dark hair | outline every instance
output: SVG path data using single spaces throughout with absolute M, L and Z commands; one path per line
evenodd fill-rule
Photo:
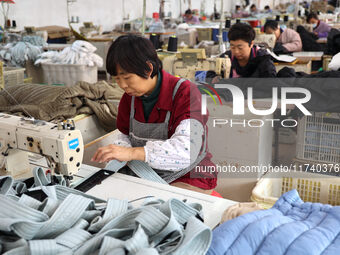
M 190 15 L 194 13 L 190 10 L 192 9 L 188 9 L 185 11 L 185 15 Z
M 272 28 L 270 29 L 276 30 L 278 27 L 278 22 L 274 20 L 267 20 L 264 26 L 264 32 L 265 32 L 267 28 Z
M 318 20 L 318 15 L 317 14 L 312 12 L 313 13 L 309 13 L 309 15 L 307 17 L 307 22 L 308 22 L 313 18 L 317 20 Z
M 270 9 L 270 7 L 271 6 L 267 5 L 263 8 L 266 10 Z
M 251 10 L 253 7 L 256 7 L 255 3 L 254 5 L 253 3 L 250 7 Z
M 250 45 L 255 38 L 255 34 L 256 35 L 254 30 L 249 24 L 243 23 L 237 23 L 232 26 L 231 27 L 229 31 L 228 36 L 229 41 L 231 41 L 242 40 L 246 42 Z
M 141 77 L 146 79 L 148 78 L 147 73 L 151 71 L 151 69 L 147 62 L 151 63 L 153 67 L 153 70 L 151 74 L 151 78 L 158 74 L 158 72 L 162 70 L 162 64 L 151 41 L 145 38 L 139 36 L 128 34 L 130 35 L 123 35 L 116 39 L 110 47 L 107 55 L 106 66 L 107 72 L 115 77 L 117 74 L 117 66 L 119 65 L 121 69 L 129 73 L 133 73 Z
M 238 9 L 242 7 L 240 5 L 236 5 L 235 8 L 236 11 Z

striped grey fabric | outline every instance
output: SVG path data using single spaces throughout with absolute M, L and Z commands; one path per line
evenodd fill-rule
M 62 185 L 48 186 L 50 179 L 45 177 L 43 171 L 36 169 L 34 174 L 35 180 L 35 185 L 33 189 L 43 191 L 48 197 L 43 201 L 39 201 L 25 194 L 19 194 L 13 186 L 18 186 L 18 181 L 14 182 L 11 177 L 1 177 L 0 182 L 0 254 L 26 254 L 40 255 L 69 254 L 94 254 L 105 255 L 110 254 L 147 255 L 166 254 L 182 255 L 187 254 L 204 255 L 209 248 L 212 236 L 211 230 L 196 217 L 202 208 L 199 204 L 189 204 L 177 199 L 171 199 L 167 201 L 157 200 L 149 201 L 135 209 L 130 202 L 111 198 L 107 202 Z M 32 190 L 29 186 L 26 190 Z M 12 194 L 8 191 L 12 189 Z

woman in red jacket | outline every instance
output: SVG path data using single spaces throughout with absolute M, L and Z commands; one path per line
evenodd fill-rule
M 117 127 L 121 133 L 118 140 L 113 144 L 98 149 L 91 160 L 99 162 L 107 162 L 111 160 L 127 161 L 136 160 L 144 161 L 151 167 L 167 182 L 176 186 L 210 194 L 216 186 L 217 174 L 214 170 L 215 166 L 211 161 L 212 156 L 208 151 L 206 140 L 206 129 L 207 115 L 201 115 L 201 95 L 196 86 L 188 81 L 175 77 L 162 70 L 162 65 L 152 44 L 148 39 L 133 35 L 120 36 L 111 46 L 107 56 L 107 70 L 115 79 L 117 83 L 125 92 L 119 104 L 117 120 Z

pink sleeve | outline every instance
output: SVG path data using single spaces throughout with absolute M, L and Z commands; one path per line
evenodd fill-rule
M 286 48 L 289 52 L 293 52 L 302 51 L 302 42 L 299 34 L 293 30 L 289 29 L 288 31 L 288 28 L 286 32 L 283 36 L 282 41 L 283 45 L 282 46 Z

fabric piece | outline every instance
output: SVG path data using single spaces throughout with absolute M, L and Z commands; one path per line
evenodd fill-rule
M 13 183 L 14 183 L 13 178 L 6 176 L 0 176 L 0 194 L 5 195 L 9 192 L 12 187 Z
M 304 52 L 305 51 L 322 51 L 322 48 L 320 44 L 318 43 L 317 42 L 318 36 L 312 33 L 307 31 L 303 26 L 298 26 L 297 28 L 297 32 L 299 33 L 302 43 Z
M 1 60 L 8 66 L 24 67 L 27 60 L 35 61 L 43 51 L 42 45 L 43 46 L 47 45 L 40 36 L 25 36 L 22 41 L 16 42 L 12 42 L 0 47 L 0 54 Z
M 340 69 L 340 53 L 339 53 L 335 55 L 334 55 L 331 60 L 331 61 L 328 66 L 330 70 L 337 71 Z
M 167 184 L 167 182 L 160 177 L 147 163 L 141 161 L 133 160 L 134 161 L 129 161 L 127 165 L 128 165 L 131 170 L 139 177 L 143 179 L 144 179 L 155 182 L 165 184 Z
M 291 190 L 281 196 L 272 208 L 267 210 L 259 210 L 249 213 L 228 221 L 224 223 L 214 230 L 212 243 L 207 254 L 275 254 L 279 255 L 288 254 L 310 255 L 311 254 L 323 254 L 334 255 L 339 253 L 340 245 L 340 216 L 339 218 L 340 207 L 308 202 L 304 203 L 300 198 L 296 190 Z
M 340 32 L 338 29 L 332 28 L 329 33 L 327 37 L 327 46 L 325 54 L 332 55 L 334 55 L 340 52 Z
M 81 40 L 77 40 L 70 46 L 66 47 L 61 51 L 50 51 L 42 53 L 39 57 L 35 62 L 35 65 L 43 63 L 56 64 L 72 64 L 102 67 L 103 65 L 103 59 L 98 55 L 94 53 L 97 49 L 95 46 L 88 42 Z
M 220 224 L 224 223 L 224 222 L 235 218 L 247 213 L 262 209 L 254 202 L 248 202 L 250 203 L 245 202 L 247 203 L 239 203 L 229 207 L 230 208 L 226 209 L 222 216 L 220 223 Z
M 116 106 L 111 100 L 115 100 L 120 99 L 123 93 L 121 89 L 110 85 L 103 80 L 95 84 L 91 84 L 84 82 L 80 82 L 76 85 L 71 87 L 64 87 L 48 85 L 28 84 L 12 86 L 0 92 L 0 111 L 5 112 L 28 115 L 27 113 L 37 119 L 48 121 L 57 120 L 62 120 L 74 117 L 79 114 L 95 114 L 98 118 L 100 124 L 106 131 L 110 131 L 114 129 L 118 110 Z

